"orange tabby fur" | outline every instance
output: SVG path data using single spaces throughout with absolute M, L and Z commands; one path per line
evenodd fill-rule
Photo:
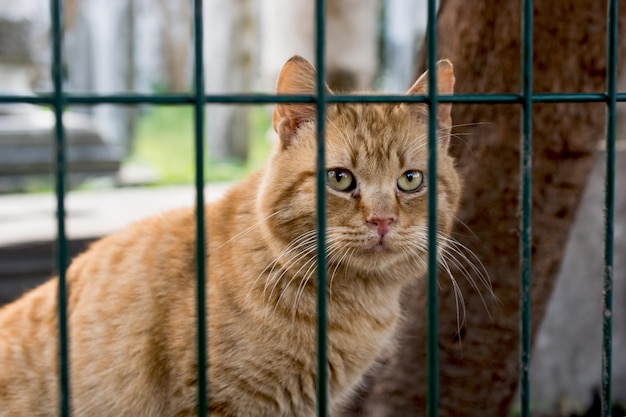
M 315 409 L 316 376 L 315 207 L 315 108 L 308 104 L 279 104 L 272 119 L 280 138 L 267 167 L 232 188 L 219 202 L 207 206 L 209 367 L 211 416 L 313 416 Z M 192 208 L 173 211 L 137 223 L 98 242 L 74 260 L 68 270 L 71 373 L 71 406 L 75 416 L 195 416 L 196 393 L 194 212 Z M 327 199 L 329 394 L 333 408 L 347 397 L 384 348 L 390 344 L 400 316 L 399 298 L 402 287 L 422 275 L 426 267 L 426 186 L 412 193 L 399 191 L 396 181 L 408 170 L 427 172 L 426 107 L 420 104 L 344 104 L 327 106 L 327 169 L 347 169 L 355 176 L 355 189 L 346 193 L 328 186 Z M 57 280 L 52 280 L 0 310 L 0 416 L 55 416 L 58 408 L 56 304 Z M 450 132 L 450 104 L 439 105 L 438 208 L 439 234 L 448 235 L 459 202 L 460 182 L 447 148 Z M 312 65 L 296 56 L 286 63 L 277 83 L 277 93 L 312 93 L 315 77 Z M 438 64 L 438 92 L 451 94 L 454 81 L 451 63 L 443 61 Z M 421 76 L 408 94 L 420 94 L 426 92 L 426 76 Z

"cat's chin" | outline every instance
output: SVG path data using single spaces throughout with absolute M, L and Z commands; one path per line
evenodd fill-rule
M 394 252 L 392 248 L 391 248 L 389 244 L 381 240 L 374 244 L 368 248 L 367 248 L 365 252 L 371 254 L 381 254 Z
M 378 237 L 370 239 L 367 245 L 363 249 L 363 253 L 371 255 L 392 255 L 398 253 L 398 240 L 392 237 L 386 236 L 378 239 Z
M 422 253 L 408 253 L 406 248 L 403 248 L 402 243 L 394 239 L 383 239 L 362 247 L 356 252 L 353 259 L 356 263 L 354 265 L 359 269 L 369 273 L 375 272 L 386 276 L 399 268 L 403 271 L 412 270 L 416 272 L 410 276 L 421 275 L 424 262 L 422 260 L 426 255 Z
M 380 241 L 361 249 L 360 253 L 360 257 L 370 269 L 373 266 L 386 267 L 396 263 L 402 258 L 402 254 L 392 245 L 387 242 Z

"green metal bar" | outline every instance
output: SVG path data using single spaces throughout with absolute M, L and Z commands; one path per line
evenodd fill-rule
M 53 109 L 55 117 L 56 186 L 57 240 L 58 293 L 57 298 L 58 307 L 59 367 L 59 414 L 63 417 L 69 417 L 70 411 L 69 336 L 67 318 L 67 291 L 66 272 L 68 260 L 65 224 L 65 196 L 66 162 L 65 154 L 66 148 L 63 121 L 64 100 L 62 90 L 62 25 L 61 21 L 62 11 L 61 0 L 53 0 L 51 4 L 52 31 L 53 39 L 52 76 L 54 92 L 53 97 Z
M 507 94 L 456 94 L 448 96 L 442 96 L 437 99 L 439 103 L 492 104 L 522 104 L 524 100 L 524 96 L 520 94 L 505 93 Z M 428 103 L 428 95 L 388 95 L 382 94 L 373 96 L 369 95 L 333 95 L 328 97 L 327 102 L 332 103 L 357 102 L 374 103 Z M 531 95 L 533 103 L 577 103 L 600 102 L 609 102 L 610 98 L 606 93 L 539 93 Z M 616 93 L 616 101 L 621 102 L 626 101 L 626 93 Z
M 602 417 L 611 417 L 612 387 L 611 383 L 612 377 L 612 327 L 613 305 L 613 268 L 614 234 L 615 152 L 616 116 L 617 58 L 618 6 L 617 0 L 608 0 L 607 61 L 607 94 L 609 98 L 607 105 L 607 130 L 605 162 L 606 169 L 605 176 L 605 194 L 604 251 L 603 309 L 603 337 L 602 360 L 601 401 Z
M 428 129 L 428 174 L 427 178 L 428 192 L 428 270 L 427 301 L 428 305 L 427 322 L 427 417 L 437 417 L 439 413 L 438 409 L 439 403 L 439 369 L 438 346 L 438 293 L 437 281 L 438 271 L 437 248 L 437 151 L 438 147 L 437 110 L 438 98 L 437 83 L 437 22 L 436 17 L 437 5 L 435 0 L 428 0 L 427 52 L 428 82 L 427 102 L 429 106 Z
M 159 95 L 153 96 L 136 94 L 134 95 L 83 96 L 71 96 L 66 99 L 69 103 L 76 104 L 108 103 L 113 104 L 152 104 L 193 105 L 197 100 L 196 95 L 177 94 Z M 201 101 L 206 104 L 232 104 L 236 105 L 249 104 L 296 103 L 313 103 L 316 97 L 312 95 L 285 95 L 281 96 L 261 94 L 240 94 L 225 95 L 219 94 L 201 96 Z
M 82 95 L 63 94 L 65 105 L 121 104 L 125 105 L 146 104 L 169 105 L 193 105 L 196 101 L 195 95 L 183 94 L 171 94 L 159 95 L 137 94 Z M 272 95 L 251 93 L 253 94 L 209 95 L 204 95 L 204 104 L 212 103 L 242 105 L 249 104 L 300 103 L 316 103 L 316 95 Z M 428 95 L 368 95 L 354 94 L 356 95 L 331 95 L 326 98 L 326 103 L 349 103 L 353 102 L 372 103 L 428 103 Z M 492 104 L 522 104 L 524 97 L 520 94 L 508 93 L 504 94 L 457 94 L 438 98 L 439 103 Z M 534 103 L 578 103 L 601 102 L 607 103 L 612 99 L 607 93 L 536 93 L 531 95 Z M 54 101 L 54 95 L 45 94 L 38 96 L 8 95 L 0 95 L 0 103 L 25 103 L 43 105 L 52 105 Z M 616 102 L 626 102 L 626 93 L 615 93 Z
M 194 98 L 195 160 L 196 217 L 196 268 L 197 282 L 196 286 L 197 310 L 197 361 L 198 417 L 205 417 L 208 413 L 208 405 L 207 354 L 206 293 L 206 259 L 205 236 L 204 169 L 204 89 L 203 36 L 203 0 L 194 0 L 194 45 L 195 49 L 194 70 L 194 86 L 195 94 Z
M 317 357 L 317 417 L 327 417 L 329 410 L 328 394 L 327 343 L 327 297 L 326 290 L 327 286 L 326 239 L 326 211 L 325 207 L 326 197 L 325 137 L 326 125 L 325 55 L 325 0 L 317 0 L 315 14 L 316 40 L 316 57 L 317 75 L 316 84 L 317 138 L 316 174 L 317 202 L 317 225 L 318 229 L 317 242 Z
M 532 69 L 533 52 L 532 47 L 533 21 L 533 0 L 524 0 L 522 6 L 522 97 L 522 127 L 520 163 L 521 178 L 520 199 L 521 214 L 520 219 L 520 393 L 521 417 L 530 417 L 530 384 L 529 380 L 531 333 L 531 305 L 532 231 L 531 222 L 532 212 L 532 106 L 533 102 L 532 89 L 533 74 Z

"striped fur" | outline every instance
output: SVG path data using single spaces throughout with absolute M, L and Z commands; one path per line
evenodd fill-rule
M 220 201 L 207 206 L 208 345 L 211 416 L 314 416 L 316 379 L 316 309 L 315 114 L 313 106 L 280 104 L 273 118 L 280 140 L 266 167 L 232 188 Z M 440 147 L 437 173 L 427 173 L 426 112 L 422 105 L 345 104 L 328 106 L 327 141 L 327 169 L 347 169 L 355 176 L 356 189 L 346 193 L 327 187 L 328 323 L 329 397 L 336 408 L 352 391 L 383 350 L 391 346 L 400 315 L 399 297 L 403 286 L 419 278 L 426 269 L 426 186 L 411 194 L 398 190 L 397 179 L 410 169 L 438 177 L 439 234 L 445 239 L 451 228 L 461 187 L 452 159 L 446 154 L 450 128 L 449 106 L 440 106 Z M 89 250 L 75 259 L 68 270 L 72 409 L 75 416 L 194 416 L 196 403 L 194 209 L 181 209 L 144 220 L 93 244 Z M 55 316 L 56 284 L 54 279 L 0 310 L 0 417 L 54 416 L 58 408 L 56 320 Z M 308 92 L 313 87 L 314 71 L 308 62 L 296 57 L 286 63 L 276 88 L 279 93 Z M 439 66 L 440 92 L 451 93 L 453 81 L 452 66 L 444 61 Z M 417 94 L 426 90 L 424 76 L 408 92 Z M 390 219 L 384 235 L 376 217 Z

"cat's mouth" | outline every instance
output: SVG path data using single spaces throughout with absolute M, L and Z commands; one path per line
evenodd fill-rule
M 392 251 L 392 247 L 390 246 L 387 238 L 383 236 L 383 237 L 378 238 L 376 242 L 367 248 L 367 252 L 372 253 L 376 253 L 376 254 L 380 253 L 391 252 Z
M 389 250 L 388 246 L 383 242 L 379 242 L 370 248 L 370 250 L 371 252 L 376 253 L 380 253 L 385 252 Z

